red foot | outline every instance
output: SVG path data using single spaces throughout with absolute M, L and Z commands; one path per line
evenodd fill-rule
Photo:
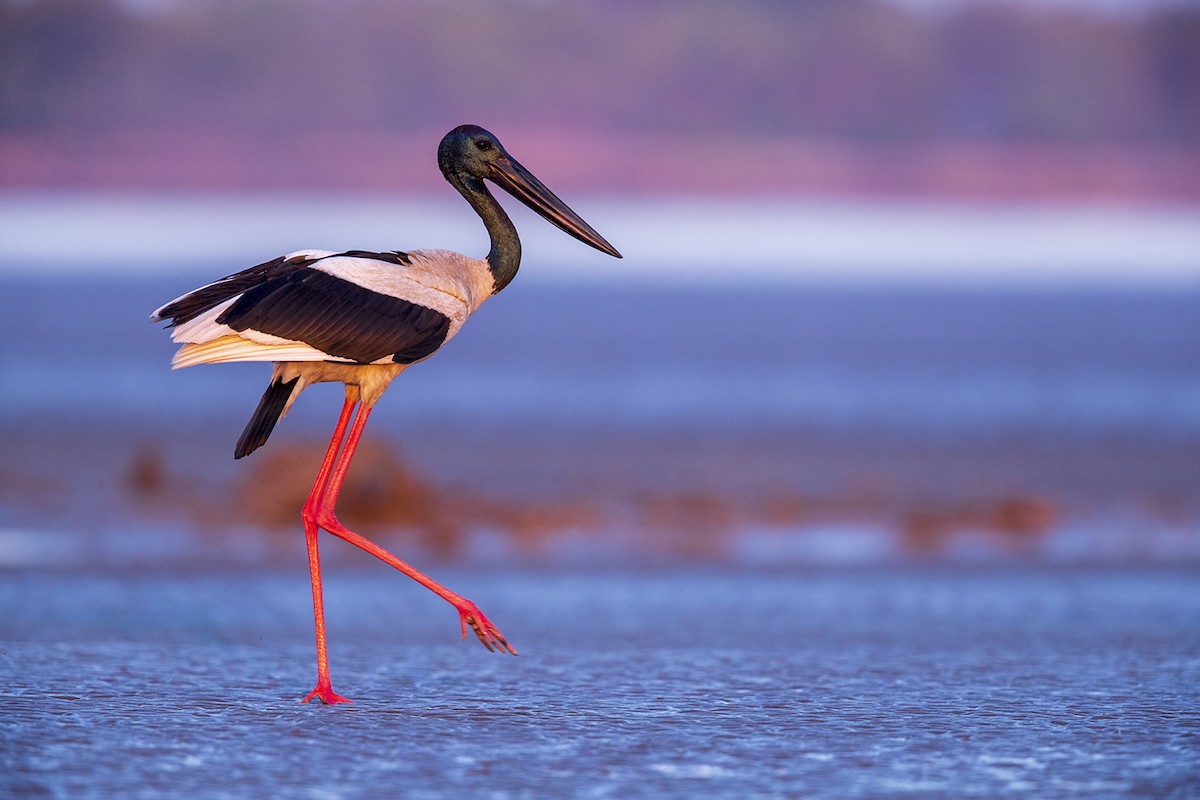
M 334 693 L 328 680 L 318 680 L 317 687 L 300 702 L 305 704 L 315 698 L 320 699 L 324 704 L 329 705 L 340 703 L 352 703 L 353 701 Z
M 507 652 L 515 656 L 518 654 L 496 627 L 473 602 L 465 601 L 463 605 L 456 607 L 460 615 L 463 640 L 467 638 L 468 625 L 488 650 L 494 652 Z

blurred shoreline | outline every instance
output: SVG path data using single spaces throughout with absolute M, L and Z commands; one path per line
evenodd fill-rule
M 445 131 L 465 122 L 485 125 L 556 189 L 612 192 L 873 194 L 1019 201 L 1071 197 L 1189 201 L 1200 199 L 1197 8 L 1188 2 L 1126 3 L 953 2 L 923 4 L 851 0 L 829 4 L 634 3 L 615 16 L 606 3 L 478 5 L 468 15 L 453 4 L 295 3 L 109 3 L 23 2 L 5 8 L 0 68 L 11 74 L 0 110 L 0 186 L 47 189 L 420 191 L 442 185 L 432 154 Z M 297 42 L 322 41 L 322 50 L 288 58 Z
M 1186 441 L 856 442 L 797 437 L 713 439 L 610 434 L 541 437 L 527 432 L 466 431 L 456 438 L 376 430 L 368 437 L 347 482 L 340 515 L 353 528 L 407 555 L 437 563 L 585 566 L 609 565 L 848 566 L 886 563 L 1200 566 L 1200 506 L 1190 477 L 1200 473 L 1200 443 Z M 259 453 L 240 463 L 229 456 L 224 426 L 184 425 L 165 432 L 114 420 L 100 426 L 5 427 L 0 470 L 0 566 L 68 566 L 82 559 L 120 565 L 272 563 L 297 557 L 301 532 L 298 513 L 325 445 L 318 434 L 284 429 Z M 56 534 L 87 545 L 71 555 L 51 543 Z M 45 537 L 43 556 L 20 552 L 28 536 Z

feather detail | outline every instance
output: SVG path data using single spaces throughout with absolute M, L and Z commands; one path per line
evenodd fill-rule
M 265 344 L 252 341 L 235 334 L 204 342 L 184 344 L 176 353 L 172 361 L 172 367 L 176 369 L 205 364 L 241 362 L 322 361 L 336 361 L 352 363 L 349 359 L 337 359 L 300 342 L 281 344 Z
M 235 459 L 244 457 L 265 444 L 277 423 L 286 413 L 291 404 L 294 391 L 299 378 L 295 377 L 285 382 L 277 375 L 273 375 L 272 380 L 235 446 Z
M 212 341 L 226 336 L 237 335 L 233 329 L 216 321 L 217 317 L 238 299 L 239 294 L 171 330 L 171 340 L 180 343 L 200 343 Z

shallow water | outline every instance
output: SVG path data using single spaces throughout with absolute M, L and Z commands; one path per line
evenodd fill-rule
M 380 407 L 372 434 L 395 434 L 445 483 L 522 498 L 583 488 L 589 501 L 659 486 L 757 492 L 782 487 L 818 499 L 884 479 L 902 513 L 938 489 L 958 505 L 999 494 L 1113 499 L 1057 521 L 1044 549 L 958 560 L 991 567 L 913 567 L 877 520 L 817 518 L 817 538 L 752 529 L 704 560 L 723 569 L 672 569 L 634 513 L 617 514 L 629 543 L 604 521 L 597 534 L 620 543 L 607 571 L 570 569 L 594 560 L 553 530 L 530 561 L 495 547 L 492 529 L 463 562 L 494 567 L 436 573 L 479 603 L 523 654 L 513 660 L 458 641 L 454 614 L 437 598 L 331 547 L 327 592 L 334 688 L 357 701 L 350 707 L 299 706 L 314 677 L 307 577 L 293 529 L 288 550 L 233 504 L 219 515 L 225 526 L 127 514 L 131 441 L 171 442 L 166 476 L 213 486 L 196 502 L 209 512 L 228 503 L 248 471 L 231 472 L 228 450 L 265 380 L 262 367 L 168 371 L 170 345 L 143 315 L 196 280 L 87 285 L 10 281 L 0 298 L 0 340 L 38 344 L 0 351 L 0 415 L 8 460 L 0 464 L 0 607 L 0 795 L 68 797 L 780 797 L 1192 797 L 1200 795 L 1200 577 L 1195 556 L 1195 447 L 1200 432 L 1196 292 L 1019 292 L 798 289 L 789 292 L 528 287 L 485 308 L 464 335 Z M 339 398 L 315 389 L 273 440 L 327 428 Z M 1132 568 L 1128 563 L 1191 564 L 1192 569 Z M 814 564 L 868 564 L 869 568 L 804 569 Z M 141 500 L 160 515 L 169 495 Z M 1155 526 L 1131 511 L 1160 509 Z M 1034 566 L 1101 563 L 1109 569 Z
M 1186 571 L 899 569 L 799 571 L 449 571 L 438 576 L 477 601 L 523 653 L 514 660 L 456 640 L 456 620 L 445 604 L 383 569 L 339 567 L 328 576 L 327 594 L 334 687 L 356 703 L 336 708 L 297 704 L 313 679 L 306 576 L 300 571 L 88 573 L 73 570 L 8 573 L 0 587 L 0 677 L 5 687 L 2 787 L 8 795 L 68 797 L 509 797 L 586 796 L 861 797 L 1194 797 L 1199 792 L 1200 576 Z

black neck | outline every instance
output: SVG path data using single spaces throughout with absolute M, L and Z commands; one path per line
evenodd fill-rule
M 494 281 L 493 294 L 498 293 L 512 281 L 519 268 L 521 257 L 521 244 L 515 227 L 504 210 L 492 195 L 481 179 L 456 176 L 450 180 L 481 218 L 489 234 L 491 247 L 486 259 Z

